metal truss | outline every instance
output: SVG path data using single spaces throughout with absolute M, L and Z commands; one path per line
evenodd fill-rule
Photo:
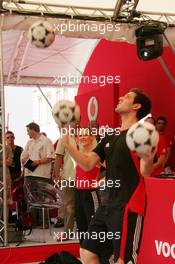
M 141 12 L 142 20 L 142 21 L 153 20 L 151 21 L 163 22 L 167 24 L 167 26 L 171 27 L 175 27 L 175 13 L 167 13 L 153 12 L 149 12 L 143 11 Z
M 6 180 L 6 160 L 5 139 L 5 115 L 4 111 L 5 107 L 4 93 L 3 76 L 3 63 L 2 42 L 2 35 L 3 19 L 1 20 L 0 29 L 0 131 L 1 129 L 0 138 L 0 150 L 1 160 L 2 164 L 0 164 L 1 168 L 0 177 L 0 243 L 4 244 L 2 245 L 7 246 L 8 241 L 7 226 L 7 201 Z
M 22 31 L 19 37 L 19 39 L 16 46 L 16 49 L 13 56 L 11 60 L 11 66 L 8 75 L 7 80 L 7 84 L 9 84 L 11 79 L 12 80 L 14 81 L 12 82 L 16 84 L 20 83 L 20 76 L 23 66 L 24 61 L 26 56 L 27 51 L 29 47 L 29 42 L 25 36 L 25 32 L 23 31 Z
M 3 244 L 4 246 L 4 232 L 6 228 L 5 225 L 4 216 L 3 218 L 4 210 L 4 205 L 5 207 L 4 202 L 5 202 L 4 199 L 4 191 L 5 187 L 3 176 L 3 170 L 1 169 L 0 180 L 0 245 Z M 4 148 L 2 143 L 0 143 L 0 150 L 1 160 L 2 162 L 2 158 L 4 154 Z M 2 108 L 0 105 L 0 129 L 2 129 Z M 2 169 L 2 167 L 3 165 L 2 164 L 0 165 Z M 0 135 L 1 137 L 3 136 L 1 135 Z
M 0 243 L 4 244 L 4 222 L 2 218 L 3 214 L 4 201 L 3 196 L 4 185 L 2 171 L 1 169 L 0 176 Z M 2 92 L 1 90 L 0 97 L 0 128 L 2 132 L 2 108 L 1 100 L 2 96 Z M 0 52 L 0 80 L 3 76 L 2 75 L 2 55 L 1 57 L 2 52 Z M 0 152 L 1 160 L 2 162 L 3 152 L 3 145 L 4 144 L 0 143 Z M 2 133 L 0 135 L 0 140 L 2 143 Z M 0 33 L 0 41 L 1 39 L 1 31 Z M 0 49 L 1 47 L 1 40 L 0 42 Z M 2 166 L 2 164 L 0 164 L 1 168 Z
M 53 3 L 47 3 L 47 1 L 37 0 L 5 0 L 2 5 L 3 9 L 0 10 L 6 12 L 21 14 L 31 15 L 60 18 L 66 18 L 86 20 L 95 21 L 113 21 L 123 23 L 139 23 L 147 21 L 158 21 L 166 23 L 169 26 L 175 26 L 175 13 L 170 14 L 166 13 L 154 12 L 138 11 L 137 6 L 140 0 L 116 0 L 116 7 L 112 8 L 93 7 L 85 6 L 69 5 Z
M 119 20 L 123 20 L 127 22 L 131 22 L 134 17 L 136 16 L 140 16 L 140 13 L 138 12 L 136 12 L 136 8 L 139 1 L 140 0 L 118 0 L 114 11 L 114 15 L 113 19 L 118 21 Z
M 4 223 L 2 219 L 3 211 L 3 193 L 4 187 L 3 178 L 1 174 L 0 177 L 0 243 L 2 243 L 3 245 L 4 241 L 4 235 L 3 237 L 4 229 Z M 0 154 L 2 157 L 3 153 L 3 146 L 0 142 Z M 0 108 L 0 125 L 2 128 L 1 119 L 2 121 L 2 116 L 1 105 Z
M 175 26 L 175 13 L 165 13 L 157 12 L 137 11 L 137 6 L 139 2 L 139 0 L 119 0 L 116 5 L 114 13 L 114 17 L 113 20 L 120 21 L 120 22 L 137 23 L 150 21 L 163 22 L 167 24 L 167 26 Z
M 23 14 L 33 14 L 48 15 L 58 17 L 64 17 L 75 18 L 96 19 L 111 20 L 113 13 L 114 9 L 112 8 L 93 7 L 85 6 L 68 5 L 53 3 L 48 3 L 43 1 L 21 0 L 5 0 L 7 1 L 3 1 L 3 8 L 4 10 L 8 10 L 10 13 L 15 12 Z

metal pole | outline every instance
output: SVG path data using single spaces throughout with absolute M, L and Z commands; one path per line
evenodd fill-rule
M 3 194 L 3 215 L 4 233 L 4 246 L 7 246 L 8 240 L 8 234 L 7 232 L 8 224 L 7 217 L 8 219 L 7 208 L 7 203 L 6 178 L 6 159 L 5 140 L 5 106 L 4 93 L 3 74 L 3 53 L 2 48 L 3 50 L 2 35 L 2 30 L 4 18 L 4 16 L 5 15 L 1 14 L 0 20 L 0 88 L 1 102 L 1 106 L 2 124 L 2 136 L 3 154 L 3 187 L 4 185 Z
M 164 31 L 163 35 L 167 42 L 172 51 L 173 51 L 173 52 L 175 56 L 175 47 L 174 47 L 172 42 L 171 41 L 165 33 Z
M 86 10 L 97 10 L 97 9 L 105 11 L 113 11 L 113 8 L 105 7 L 100 7 L 96 6 L 98 7 L 88 6 L 75 5 L 67 4 L 60 4 L 48 2 L 46 2 L 43 4 L 43 1 L 38 1 L 34 0 L 36 1 L 28 0 L 11 0 L 10 3 L 11 5 L 11 3 L 18 4 L 18 5 L 21 4 L 25 6 L 26 5 L 39 5 L 39 6 L 43 5 L 47 6 L 51 7 L 55 7 L 70 8 Z
M 52 106 L 48 99 L 38 84 L 37 86 L 38 88 L 41 93 L 50 107 L 52 110 Z
M 175 86 L 175 80 L 173 76 L 169 70 L 167 66 L 162 57 L 158 57 L 159 62 L 167 75 L 173 86 Z
M 167 66 L 162 57 L 159 57 L 158 59 L 162 67 L 170 80 L 173 85 L 174 87 L 175 85 L 175 79 L 173 75 L 171 73 Z M 170 39 L 169 40 L 167 36 L 164 31 L 163 35 L 172 51 L 173 51 L 173 52 L 175 56 L 175 46 L 174 48 L 173 44 Z

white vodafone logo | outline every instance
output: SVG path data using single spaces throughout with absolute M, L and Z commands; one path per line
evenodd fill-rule
M 93 97 L 90 98 L 88 104 L 87 110 L 88 118 L 90 121 L 95 121 L 97 119 L 98 111 L 98 103 L 97 98 L 93 96 Z
M 163 241 L 155 240 L 155 244 L 156 250 L 158 256 L 162 255 L 166 258 L 169 258 L 170 257 L 175 260 L 175 243 L 173 243 L 173 244 L 166 241 Z M 172 209 L 172 214 L 174 225 L 175 223 L 175 201 L 174 201 Z
M 172 212 L 173 219 L 174 225 L 175 223 L 175 203 L 174 201 Z

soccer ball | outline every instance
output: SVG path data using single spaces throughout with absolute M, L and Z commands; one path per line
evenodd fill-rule
M 155 126 L 147 122 L 143 122 L 145 123 L 137 123 L 132 126 L 128 131 L 126 137 L 126 142 L 130 150 L 131 150 L 139 154 L 140 153 L 146 154 L 154 151 L 158 143 L 159 139 L 159 135 L 155 128 Z
M 30 41 L 32 45 L 38 48 L 45 48 L 50 46 L 53 42 L 55 38 L 55 33 L 52 25 L 46 21 L 36 21 L 29 29 L 28 36 Z
M 76 121 L 80 121 L 80 109 L 78 105 L 74 102 L 67 100 L 59 100 L 54 106 L 52 110 L 52 115 L 55 121 L 58 125 L 60 127 L 62 127 L 66 125 L 72 124 Z

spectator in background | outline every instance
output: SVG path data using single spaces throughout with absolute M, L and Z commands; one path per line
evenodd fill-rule
M 100 127 L 98 122 L 96 121 L 98 120 L 91 120 L 89 124 L 89 127 L 91 131 L 91 134 L 95 136 L 97 143 L 99 143 L 101 139 L 102 134 L 101 136 L 100 133 Z M 100 169 L 100 174 L 98 178 L 100 178 L 97 180 L 100 180 L 101 177 L 101 179 L 104 178 L 106 175 L 106 170 L 105 161 L 104 164 L 101 164 Z M 99 190 L 101 191 L 99 191 L 101 198 L 102 199 L 104 191 Z
M 5 135 L 6 137 L 6 144 L 11 148 L 13 155 L 13 159 L 11 167 L 10 165 L 9 167 L 12 183 L 18 178 L 21 176 L 21 164 L 20 157 L 23 150 L 23 148 L 21 146 L 15 145 L 14 141 L 15 139 L 14 133 L 11 131 L 7 131 Z
M 156 121 L 156 128 L 160 135 L 164 138 L 166 145 L 166 156 L 163 166 L 165 167 L 169 166 L 169 160 L 171 153 L 172 146 L 173 140 L 172 142 L 172 137 L 169 133 L 168 134 L 166 130 L 167 124 L 167 119 L 163 116 L 159 116 Z
M 58 209 L 58 213 L 55 224 L 54 223 L 54 227 L 59 228 L 59 227 L 63 227 L 64 225 L 64 206 L 62 206 Z M 58 180 L 56 179 L 55 178 L 55 171 L 54 167 L 55 161 L 53 161 L 53 172 L 52 177 L 55 182 Z M 54 151 L 56 151 L 56 148 L 59 140 L 58 138 L 54 144 L 53 143 Z M 59 171 L 61 172 L 63 168 L 63 164 L 64 163 L 60 164 L 60 168 Z M 60 172 L 60 176 L 61 178 L 61 174 Z
M 55 171 L 54 175 L 55 181 L 58 184 L 61 180 L 66 181 L 66 186 L 62 189 L 64 200 L 64 208 L 60 207 L 57 218 L 57 222 L 55 223 L 55 227 L 60 227 L 64 226 L 64 232 L 68 234 L 68 232 L 72 232 L 74 227 L 74 218 L 75 214 L 74 201 L 74 194 L 75 188 L 71 186 L 71 182 L 75 182 L 75 163 L 64 146 L 64 141 L 63 139 L 64 137 L 62 133 L 62 129 L 66 129 L 66 125 L 64 126 L 63 124 L 63 128 L 59 128 L 59 133 L 60 131 L 61 138 L 57 140 L 54 144 L 55 154 L 56 154 L 55 163 Z M 75 121 L 68 125 L 73 129 L 74 133 L 69 135 L 70 141 L 72 145 L 77 147 L 77 137 L 80 125 L 80 121 Z M 66 237 L 61 237 L 62 241 L 68 238 L 68 236 L 64 236 Z
M 26 126 L 27 128 L 27 132 L 30 138 L 30 139 L 27 143 L 21 155 L 21 159 L 22 163 L 24 166 L 24 174 L 25 180 L 30 181 L 41 181 L 46 183 L 50 183 L 51 181 L 51 163 L 54 158 L 54 151 L 51 140 L 49 139 L 45 136 L 40 133 L 40 129 L 39 125 L 33 122 Z M 34 215 L 35 219 L 35 224 L 37 225 L 41 225 L 42 217 L 40 210 L 38 215 L 37 216 L 38 210 L 36 210 L 36 214 Z M 32 172 L 29 168 L 25 167 L 25 163 L 30 159 L 32 162 L 32 166 L 36 167 Z M 48 223 L 48 216 L 49 215 L 45 214 L 45 223 Z M 46 224 L 45 228 L 48 228 L 48 224 Z
M 97 183 L 97 179 L 100 173 L 100 166 L 98 165 L 89 171 L 84 171 L 77 163 L 76 170 L 76 177 L 75 200 L 75 213 L 78 232 L 80 233 L 79 239 L 81 244 L 83 240 L 83 236 L 80 235 L 84 233 L 87 232 L 90 222 L 96 211 L 99 206 L 100 201 L 98 192 L 97 188 L 97 184 L 94 184 L 95 182 Z M 96 147 L 97 143 L 95 136 L 91 135 L 91 133 L 90 129 L 86 128 L 80 128 L 80 132 L 78 138 L 78 142 L 79 150 L 84 153 L 87 153 L 91 151 Z
M 11 148 L 9 146 L 5 146 L 6 148 L 6 155 L 5 159 L 6 165 L 6 186 L 7 202 L 7 206 L 11 204 L 12 204 L 11 189 L 11 180 L 9 168 L 12 164 L 13 158 L 13 154 Z M 0 155 L 0 182 L 3 182 L 3 156 L 2 135 L 2 129 L 0 126 L 0 150 L 1 148 Z M 2 219 L 3 197 L 3 193 L 1 190 L 0 195 L 0 219 Z M 9 209 L 8 212 L 7 219 L 9 216 Z
M 64 200 L 64 233 L 68 234 L 68 233 L 73 231 L 74 225 L 75 208 L 74 207 L 74 194 L 75 188 L 70 183 L 75 181 L 75 167 L 76 165 L 74 160 L 72 159 L 64 145 L 64 137 L 59 139 L 56 148 L 55 155 L 56 153 L 55 164 L 55 180 L 58 184 L 60 181 L 64 181 L 66 183 L 64 188 L 62 188 Z M 76 140 L 74 135 L 69 135 L 70 144 L 75 147 L 77 147 L 77 145 Z M 64 235 L 66 236 L 59 239 L 63 240 L 67 240 L 68 239 L 68 235 Z
M 155 177 L 164 172 L 164 167 L 163 167 L 166 157 L 166 144 L 164 139 L 160 134 L 159 136 L 159 140 L 156 154 L 155 154 L 153 162 L 153 171 L 151 175 L 151 176 Z M 148 122 L 154 125 L 155 127 L 156 122 L 154 118 L 152 117 L 147 117 L 145 120 L 145 122 Z
M 91 120 L 89 124 L 89 127 L 92 131 L 93 129 L 92 134 L 95 135 L 97 143 L 100 141 L 99 126 L 99 122 L 98 124 L 97 120 Z

